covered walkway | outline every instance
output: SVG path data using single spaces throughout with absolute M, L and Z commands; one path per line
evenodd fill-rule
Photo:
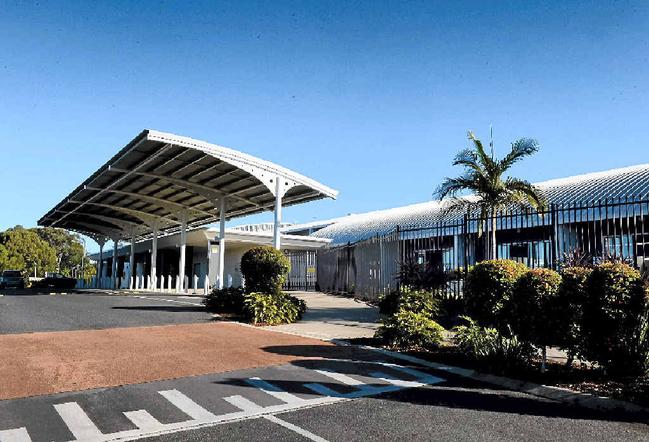
M 281 248 L 280 230 L 283 207 L 324 198 L 336 198 L 338 192 L 309 178 L 270 162 L 231 149 L 181 136 L 150 130 L 144 130 L 65 198 L 39 220 L 39 226 L 57 227 L 75 231 L 92 237 L 100 246 L 98 275 L 104 274 L 101 264 L 103 260 L 104 244 L 113 241 L 113 253 L 109 275 L 111 288 L 118 288 L 119 280 L 117 254 L 121 240 L 131 244 L 128 280 L 128 288 L 134 288 L 137 283 L 134 276 L 136 242 L 151 240 L 151 260 L 150 271 L 142 285 L 155 289 L 160 286 L 159 280 L 158 238 L 172 234 L 180 234 L 177 272 L 172 283 L 176 291 L 184 293 L 189 285 L 186 252 L 188 230 L 219 221 L 219 235 L 215 245 L 218 255 L 217 287 L 224 287 L 225 220 L 267 211 L 274 211 L 273 246 Z

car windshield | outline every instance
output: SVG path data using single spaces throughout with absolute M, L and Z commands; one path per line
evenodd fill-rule
M 12 277 L 10 278 L 17 277 L 21 277 L 21 273 L 18 271 L 4 271 L 2 274 L 3 277 Z

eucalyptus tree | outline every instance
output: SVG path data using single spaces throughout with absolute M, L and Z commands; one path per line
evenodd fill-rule
M 459 152 L 454 159 L 453 165 L 465 168 L 463 174 L 455 178 L 446 178 L 436 191 L 440 200 L 451 199 L 444 209 L 448 212 L 461 211 L 479 214 L 485 225 L 487 232 L 487 259 L 497 259 L 496 236 L 496 216 L 499 211 L 515 206 L 540 210 L 545 210 L 547 203 L 543 193 L 536 187 L 526 180 L 505 175 L 509 169 L 519 161 L 536 153 L 540 149 L 537 140 L 526 138 L 518 139 L 511 144 L 511 151 L 501 159 L 496 158 L 493 149 L 493 140 L 490 144 L 491 150 L 488 154 L 482 143 L 470 130 L 468 136 L 471 146 Z M 472 197 L 460 196 L 466 192 L 473 193 Z

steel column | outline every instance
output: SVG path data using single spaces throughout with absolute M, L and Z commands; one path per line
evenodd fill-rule
M 187 234 L 187 213 L 183 211 L 181 214 L 181 223 L 180 246 L 179 271 L 179 291 L 184 292 L 185 288 L 184 284 L 185 276 L 186 246 Z
M 118 244 L 119 240 L 114 238 L 113 240 L 114 244 L 113 250 L 112 271 L 112 275 L 113 289 L 118 289 L 117 275 L 117 271 L 118 267 L 117 262 Z
M 274 224 L 273 237 L 273 246 L 280 251 L 281 247 L 281 237 L 280 230 L 282 218 L 282 185 L 280 177 L 276 177 L 275 194 Z
M 132 234 L 131 239 L 130 249 L 129 266 L 129 288 L 131 289 L 136 287 L 135 279 L 137 276 L 135 270 L 135 234 Z
M 226 219 L 225 215 L 226 211 L 226 202 L 225 198 L 221 198 L 219 205 L 219 242 L 218 265 L 217 287 L 220 289 L 224 289 L 224 268 L 225 246 L 225 223 Z
M 152 251 L 151 249 L 151 269 L 150 276 L 152 288 L 155 291 L 157 288 L 157 253 L 158 243 L 157 245 L 158 239 L 158 223 L 157 221 L 153 223 Z

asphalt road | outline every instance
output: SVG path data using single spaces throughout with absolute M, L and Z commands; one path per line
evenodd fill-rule
M 19 399 L 0 402 L 0 441 L 8 440 L 9 435 L 26 434 L 34 441 L 100 440 L 140 439 L 154 441 L 244 440 L 257 441 L 295 440 L 340 441 L 359 440 L 486 440 L 509 441 L 518 440 L 645 441 L 649 439 L 649 426 L 626 416 L 605 415 L 514 392 L 491 388 L 487 385 L 463 379 L 446 372 L 435 372 L 420 367 L 393 365 L 394 361 L 330 361 L 311 360 L 293 364 L 104 389 Z
M 200 298 L 183 298 L 157 295 L 141 297 L 107 295 L 100 292 L 69 293 L 63 294 L 59 292 L 52 294 L 26 289 L 28 290 L 0 290 L 0 334 L 46 331 L 62 331 L 173 324 L 207 322 L 214 318 L 201 307 Z

